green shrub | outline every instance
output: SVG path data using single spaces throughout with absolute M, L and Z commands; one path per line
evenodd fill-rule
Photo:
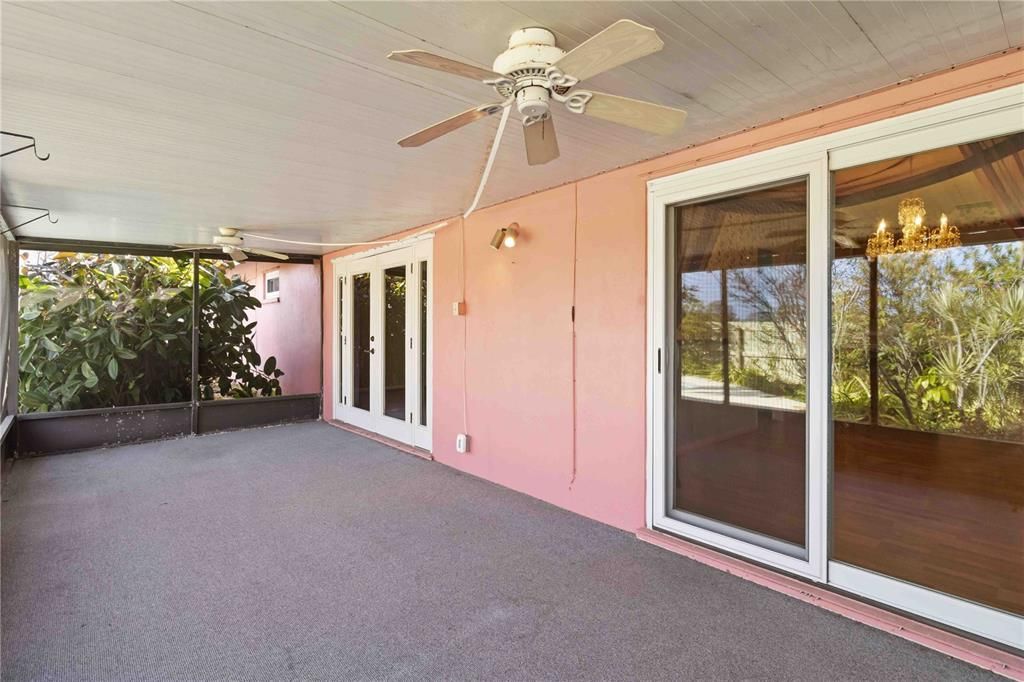
M 22 412 L 66 410 L 186 401 L 191 397 L 191 370 L 192 266 L 190 256 L 178 258 L 60 253 L 42 262 L 24 262 L 20 278 L 19 352 L 20 372 L 19 405 Z M 200 260 L 199 281 L 201 301 L 199 382 L 201 399 L 279 395 L 281 372 L 272 356 L 263 363 L 253 343 L 255 322 L 248 322 L 247 313 L 261 305 L 250 293 L 252 285 L 228 278 L 221 262 Z

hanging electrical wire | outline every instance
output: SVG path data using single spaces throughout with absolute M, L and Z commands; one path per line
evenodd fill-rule
M 506 106 L 503 111 L 489 155 L 476 193 L 472 203 L 465 213 L 463 214 L 463 218 L 468 217 L 476 208 L 479 202 L 489 177 L 509 115 L 511 107 Z
M 336 248 L 342 248 L 362 246 L 386 245 L 408 240 L 429 232 L 438 230 L 448 225 L 447 220 L 401 238 L 356 242 L 319 242 L 296 240 L 265 236 L 258 233 L 245 231 L 238 233 L 244 237 L 278 243 L 306 246 Z M 474 212 L 481 198 L 491 172 L 510 113 L 511 107 L 505 106 L 503 110 L 495 136 L 476 192 L 473 201 L 462 217 L 464 219 Z

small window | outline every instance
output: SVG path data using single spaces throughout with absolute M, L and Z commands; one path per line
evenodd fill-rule
M 269 301 L 272 300 L 279 300 L 280 294 L 280 270 L 276 270 L 265 273 L 265 280 L 264 299 Z

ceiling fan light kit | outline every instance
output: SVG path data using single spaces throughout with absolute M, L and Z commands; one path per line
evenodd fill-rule
M 629 20 L 620 20 L 568 52 L 557 46 L 554 33 L 542 27 L 530 27 L 517 30 L 510 36 L 507 49 L 495 58 L 491 71 L 420 50 L 397 51 L 387 55 L 390 59 L 481 81 L 495 90 L 502 99 L 499 103 L 478 106 L 415 133 L 399 141 L 402 147 L 418 146 L 510 107 L 513 103 L 521 116 L 529 165 L 540 165 L 558 158 L 559 154 L 552 118 L 552 101 L 562 104 L 570 113 L 589 116 L 661 135 L 673 134 L 682 126 L 686 116 L 685 111 L 648 102 L 576 88 L 581 81 L 660 50 L 664 45 L 654 29 Z

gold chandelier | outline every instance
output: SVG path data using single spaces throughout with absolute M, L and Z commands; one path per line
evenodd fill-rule
M 880 221 L 877 230 L 868 240 L 866 251 L 867 258 L 873 260 L 879 256 L 924 251 L 961 246 L 961 241 L 958 226 L 949 225 L 947 216 L 943 213 L 940 217 L 940 225 L 936 228 L 929 228 L 924 223 L 926 212 L 923 200 L 919 198 L 908 198 L 900 201 L 898 208 L 898 221 L 903 236 L 897 241 L 891 233 L 886 231 L 887 225 L 884 219 Z

